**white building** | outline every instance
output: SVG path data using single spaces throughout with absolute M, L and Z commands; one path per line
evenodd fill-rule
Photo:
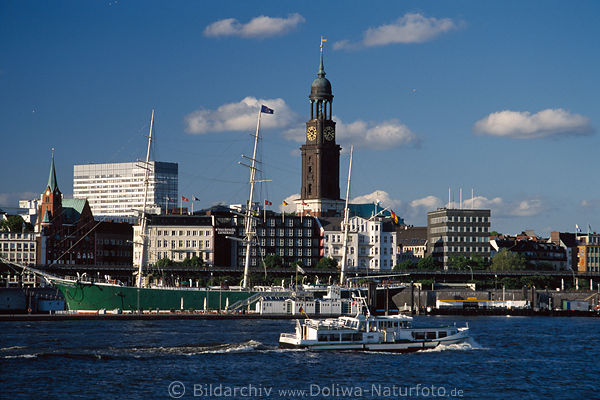
M 88 199 L 94 218 L 99 219 L 127 220 L 138 215 L 137 210 L 143 209 L 144 199 L 144 184 L 145 168 L 143 162 L 129 162 L 125 163 L 115 163 L 74 165 L 73 194 L 74 198 Z M 159 209 L 171 209 L 177 206 L 178 198 L 178 164 L 174 163 L 151 161 L 149 165 L 150 173 L 147 204 L 152 208 Z
M 26 222 L 32 225 L 36 225 L 39 201 L 34 199 L 35 200 L 19 200 L 19 208 L 26 210 L 27 212 L 19 214 L 23 219 Z
M 368 219 L 356 216 L 349 219 L 347 250 L 347 268 L 351 270 L 356 269 L 363 270 L 384 271 L 391 270 L 396 264 L 396 232 L 395 225 L 388 218 L 372 218 Z M 324 256 L 332 258 L 338 261 L 338 266 L 341 265 L 344 233 L 342 226 L 343 218 L 329 218 L 321 221 L 325 230 L 324 249 Z
M 24 233 L 8 233 L 0 233 L 0 256 L 10 261 L 20 263 L 20 264 L 31 265 L 36 264 L 36 234 L 32 232 Z
M 165 215 L 149 215 L 146 261 L 142 264 L 146 266 L 155 264 L 159 259 L 167 258 L 177 262 L 196 256 L 210 266 L 214 265 L 214 240 L 213 217 L 209 216 Z M 141 261 L 141 226 L 137 224 L 134 228 L 134 249 L 133 266 L 138 267 Z

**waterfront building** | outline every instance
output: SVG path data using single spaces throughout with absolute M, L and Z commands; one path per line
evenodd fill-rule
M 144 162 L 109 163 L 74 165 L 73 176 L 73 198 L 88 199 L 92 211 L 97 219 L 134 222 L 144 206 L 144 178 L 146 170 Z M 150 161 L 147 167 L 150 171 L 148 185 L 147 200 L 148 208 L 155 210 L 168 210 L 178 205 L 178 163 Z
M 15 262 L 26 265 L 33 265 L 37 263 L 36 254 L 36 249 L 37 245 L 35 233 L 31 232 L 16 233 L 0 232 L 0 256 L 12 262 Z
M 214 247 L 213 243 L 214 235 L 214 221 L 211 216 L 169 215 L 147 215 L 148 220 L 145 258 L 142 265 L 154 265 L 158 260 L 167 258 L 176 262 L 181 262 L 187 258 L 198 257 L 200 261 L 208 266 L 212 266 L 214 262 Z M 141 226 L 136 224 L 133 228 L 134 243 L 133 250 L 133 265 L 137 268 L 141 261 L 142 245 Z
M 19 207 L 25 211 L 19 214 L 23 219 L 27 223 L 34 225 L 36 224 L 38 208 L 39 208 L 39 201 L 36 199 L 32 200 L 19 200 Z
M 427 217 L 428 221 L 427 230 L 427 252 L 447 270 L 449 259 L 454 256 L 463 256 L 467 257 L 480 256 L 485 262 L 490 260 L 489 230 L 491 210 L 481 209 L 458 209 L 440 208 L 435 211 L 428 212 Z
M 567 269 L 567 253 L 565 249 L 559 245 L 540 239 L 533 235 L 529 234 L 522 234 L 515 237 L 506 236 L 490 240 L 490 245 L 495 253 L 505 249 L 510 252 L 522 255 L 527 261 L 529 269 L 543 268 L 544 269 L 551 268 L 555 270 L 562 270 Z
M 94 234 L 95 222 L 88 202 L 84 199 L 64 199 L 57 183 L 53 153 L 52 155 L 49 178 L 47 186 L 41 197 L 37 221 L 36 230 L 39 234 L 37 238 L 38 242 L 36 246 L 38 264 L 45 264 L 94 265 Z
M 551 232 L 550 238 L 547 240 L 550 242 L 560 246 L 565 249 L 566 257 L 566 261 L 567 269 L 570 269 L 574 271 L 578 269 L 578 247 L 575 233 L 561 232 Z
M 133 228 L 131 224 L 124 222 L 111 222 L 103 221 L 98 223 L 95 229 L 95 265 L 100 266 L 133 266 Z
M 600 234 L 595 232 L 585 235 L 581 234 L 577 234 L 578 259 L 577 270 L 580 272 L 593 272 L 597 273 L 600 272 Z
M 333 120 L 332 104 L 333 98 L 331 83 L 325 76 L 323 61 L 323 46 L 321 42 L 320 64 L 317 76 L 312 83 L 309 97 L 310 111 L 310 118 L 306 123 L 306 143 L 301 147 L 302 167 L 302 183 L 300 195 L 300 199 L 295 200 L 297 215 L 311 215 L 315 217 L 332 216 L 342 216 L 345 204 L 344 200 L 340 200 L 339 172 L 339 163 L 341 147 L 336 143 L 336 124 Z
M 349 217 L 346 264 L 348 271 L 356 270 L 369 271 L 390 271 L 396 264 L 396 227 L 390 218 L 377 217 L 368 219 L 358 216 Z M 323 218 L 322 223 L 324 230 L 323 255 L 336 260 L 340 267 L 343 254 L 343 240 L 344 236 L 343 223 L 343 218 L 339 217 Z
M 320 222 L 315 216 L 283 215 L 268 211 L 261 218 L 254 219 L 256 238 L 255 245 L 251 246 L 250 263 L 251 267 L 261 266 L 264 258 L 268 256 L 277 256 L 281 257 L 283 265 L 288 266 L 297 261 L 307 267 L 315 267 L 322 256 L 320 244 L 321 238 Z M 237 247 L 237 266 L 243 267 L 245 262 L 246 249 L 244 245 L 240 243 Z M 245 230 L 244 218 L 234 218 L 237 229 L 237 238 L 243 238 Z
M 397 228 L 397 248 L 398 262 L 409 261 L 417 261 L 423 258 L 427 255 L 427 227 L 417 227 L 404 225 Z

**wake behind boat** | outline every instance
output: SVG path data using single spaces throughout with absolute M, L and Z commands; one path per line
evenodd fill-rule
M 348 350 L 394 352 L 412 352 L 434 348 L 441 345 L 460 344 L 466 342 L 469 338 L 469 327 L 448 326 L 433 328 L 420 328 L 412 327 L 413 317 L 401 314 L 390 316 L 371 316 L 365 304 L 365 312 L 354 317 L 345 316 L 334 319 L 317 320 L 308 318 L 302 323 L 297 319 L 295 333 L 281 333 L 278 345 L 282 348 L 304 348 L 312 350 Z

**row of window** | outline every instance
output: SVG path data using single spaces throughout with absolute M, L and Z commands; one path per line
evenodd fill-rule
M 475 252 L 479 253 L 480 252 L 490 252 L 490 247 L 484 246 L 444 246 L 444 252 L 468 252 L 470 253 Z
M 185 230 L 187 231 L 179 230 L 160 230 L 156 231 L 156 236 L 211 236 L 212 232 L 212 229 L 208 230 Z
M 185 247 L 183 240 L 170 240 L 170 249 L 180 248 L 178 249 L 185 248 L 197 248 L 202 249 L 203 247 L 209 250 L 210 246 L 210 240 L 204 240 L 206 241 L 198 240 L 199 241 L 193 240 L 185 240 Z M 156 240 L 155 244 L 157 248 L 169 248 L 169 240 Z
M 16 242 L 18 243 L 12 242 L 8 243 L 4 242 L 6 243 L 2 243 L 2 250 L 5 251 L 22 251 L 35 250 L 36 246 L 36 242 Z

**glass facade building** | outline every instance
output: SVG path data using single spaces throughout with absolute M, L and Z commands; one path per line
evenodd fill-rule
M 95 218 L 135 217 L 143 207 L 144 199 L 144 183 L 145 169 L 144 162 L 114 163 L 74 165 L 73 192 L 74 198 L 87 199 Z M 171 209 L 177 206 L 178 194 L 178 163 L 151 161 L 148 165 L 150 172 L 147 203 L 150 208 Z

